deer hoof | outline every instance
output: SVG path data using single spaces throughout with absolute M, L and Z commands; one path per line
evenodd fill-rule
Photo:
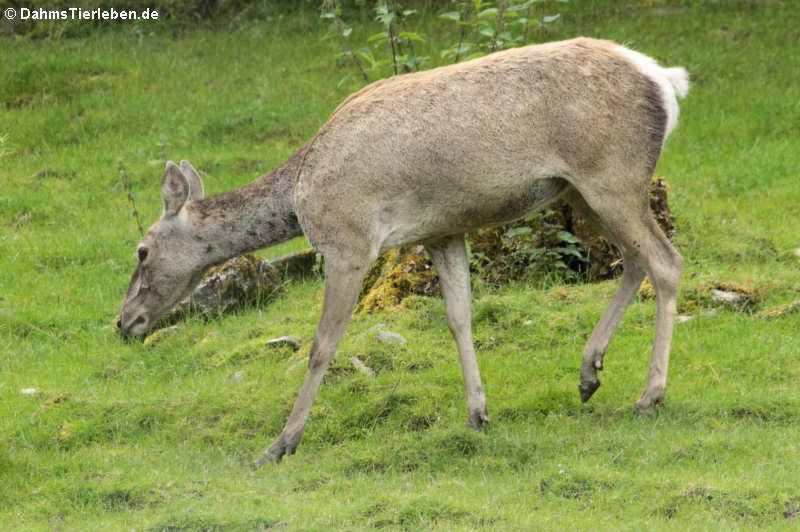
M 489 423 L 489 418 L 486 409 L 479 410 L 474 410 L 469 413 L 467 424 L 467 427 L 479 431 L 481 427 Z
M 643 395 L 637 402 L 634 409 L 635 416 L 644 417 L 651 415 L 657 405 L 663 404 L 664 398 L 663 392 L 652 397 L 645 395 Z
M 601 384 L 599 380 L 595 378 L 593 381 L 582 381 L 579 387 L 579 391 L 582 403 L 584 403 L 588 401 L 600 386 Z
M 291 444 L 286 442 L 282 436 L 281 436 L 256 460 L 252 464 L 255 469 L 259 468 L 267 462 L 280 463 L 285 455 L 293 455 L 298 444 Z
M 266 462 L 280 463 L 284 453 L 274 454 L 270 448 L 266 451 L 257 459 L 252 463 L 252 468 L 257 469 L 264 465 Z

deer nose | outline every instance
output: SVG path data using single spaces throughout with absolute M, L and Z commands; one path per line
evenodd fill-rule
M 122 317 L 118 318 L 116 325 L 118 329 L 122 334 L 127 336 L 131 333 L 131 329 L 138 326 L 143 326 L 147 323 L 147 319 L 145 315 L 140 315 L 126 326 L 123 322 Z

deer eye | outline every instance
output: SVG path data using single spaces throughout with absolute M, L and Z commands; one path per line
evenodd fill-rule
M 140 263 L 144 262 L 148 256 L 148 252 L 147 248 L 142 247 L 137 250 L 138 259 Z

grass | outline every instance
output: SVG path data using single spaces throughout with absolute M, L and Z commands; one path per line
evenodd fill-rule
M 193 318 L 152 346 L 121 342 L 110 329 L 127 285 L 138 235 L 118 172 L 119 159 L 128 171 L 144 223 L 160 214 L 159 182 L 165 158 L 190 160 L 204 174 L 207 193 L 221 192 L 266 172 L 300 147 L 355 86 L 336 87 L 343 74 L 334 59 L 337 43 L 320 40 L 325 30 L 311 10 L 242 22 L 233 33 L 209 24 L 196 28 L 111 28 L 77 39 L 0 38 L 0 139 L 0 439 L 0 521 L 11 530 L 161 530 L 498 529 L 790 529 L 800 521 L 800 410 L 798 344 L 799 312 L 770 320 L 724 308 L 676 325 L 667 404 L 648 420 L 632 417 L 632 406 L 644 385 L 655 311 L 652 300 L 636 299 L 610 346 L 600 390 L 587 406 L 579 402 L 577 368 L 586 338 L 614 290 L 615 282 L 549 287 L 514 284 L 495 292 L 478 286 L 473 304 L 475 336 L 493 424 L 486 433 L 467 432 L 460 370 L 439 299 L 414 298 L 399 312 L 355 316 L 318 398 L 300 450 L 279 466 L 252 471 L 247 464 L 281 431 L 305 368 L 289 351 L 260 349 L 258 340 L 292 333 L 310 344 L 321 306 L 321 280 L 299 280 L 269 305 L 206 321 Z M 615 2 L 597 0 L 554 5 L 563 15 L 543 36 L 551 40 L 583 33 L 629 43 L 669 65 L 687 65 L 694 85 L 657 171 L 668 181 L 686 266 L 680 307 L 692 309 L 698 288 L 719 279 L 758 287 L 757 311 L 798 299 L 800 230 L 798 54 L 790 53 L 799 36 L 800 15 L 790 2 Z M 371 340 L 380 322 L 410 339 L 405 346 L 385 346 Z M 422 22 L 431 48 L 451 39 L 429 13 Z M 351 368 L 353 355 L 378 372 L 370 379 Z M 266 252 L 276 254 L 304 246 L 302 238 Z

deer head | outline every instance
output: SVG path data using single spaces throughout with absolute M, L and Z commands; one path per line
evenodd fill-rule
M 132 276 L 117 324 L 119 331 L 125 335 L 132 336 L 144 335 L 158 319 L 191 291 L 201 278 L 207 266 L 202 241 L 194 237 L 192 223 L 184 206 L 189 202 L 204 198 L 203 181 L 188 161 L 181 161 L 180 167 L 168 160 L 161 186 L 163 205 L 163 213 L 148 230 L 136 248 L 138 264 Z

